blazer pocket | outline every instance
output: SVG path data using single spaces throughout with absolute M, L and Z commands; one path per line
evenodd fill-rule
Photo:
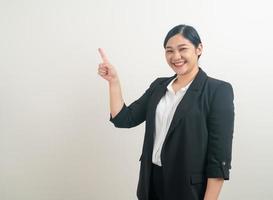
M 204 182 L 205 180 L 205 176 L 202 174 L 194 174 L 190 176 L 190 183 L 193 184 L 199 184 Z

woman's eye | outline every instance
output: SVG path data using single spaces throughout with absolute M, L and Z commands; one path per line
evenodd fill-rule
M 166 53 L 173 53 L 171 52 L 173 51 L 170 50 L 166 51 Z

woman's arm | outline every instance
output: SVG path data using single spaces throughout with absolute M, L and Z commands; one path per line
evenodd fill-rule
M 160 80 L 158 79 L 157 79 L 151 83 L 150 86 L 141 97 L 136 100 L 129 105 L 128 106 L 124 103 L 120 111 L 117 113 L 115 117 L 110 116 L 110 120 L 116 127 L 123 128 L 129 128 L 134 127 L 140 124 L 146 120 L 146 114 L 149 100 L 153 90 L 157 84 L 157 80 Z M 113 86 L 112 93 L 113 91 L 118 88 L 113 88 L 116 86 Z M 114 93 L 113 96 L 115 95 Z
M 215 90 L 213 101 L 212 100 L 210 111 L 207 122 L 208 122 L 208 130 L 209 134 L 208 143 L 208 157 L 206 169 L 206 176 L 208 179 L 206 191 L 204 200 L 217 200 L 223 185 L 224 180 L 229 180 L 229 170 L 231 169 L 232 149 L 232 144 L 234 125 L 234 107 L 233 100 L 234 98 L 232 85 L 228 83 L 223 83 Z
M 99 66 L 98 72 L 100 76 L 101 76 L 109 82 L 110 106 L 110 120 L 116 127 L 123 128 L 129 128 L 134 127 L 142 123 L 146 118 L 146 112 L 149 99 L 151 95 L 153 89 L 156 85 L 158 79 L 152 82 L 150 86 L 141 97 L 132 103 L 128 107 L 124 102 L 122 95 L 121 87 L 119 79 L 116 71 L 112 65 L 111 65 L 102 49 L 99 49 L 100 54 L 103 61 Z
M 114 118 L 121 110 L 124 104 L 124 101 L 122 97 L 122 93 L 120 83 L 118 79 L 115 81 L 109 82 L 109 87 L 110 105 L 110 110 L 112 118 Z
M 225 179 L 219 178 L 208 178 L 207 186 L 205 195 L 204 200 L 218 200 L 218 197 L 220 193 L 224 180 Z
M 111 116 L 114 117 L 120 112 L 123 106 L 124 102 L 123 98 L 122 97 L 122 93 L 120 83 L 117 72 L 116 71 L 113 65 L 111 65 L 106 55 L 103 50 L 104 49 L 98 48 L 99 52 L 102 59 L 102 63 L 99 64 L 98 73 L 98 74 L 106 80 L 108 81 L 109 85 L 110 106 L 110 108 Z
M 231 167 L 232 153 L 232 145 L 234 125 L 234 107 L 233 100 L 234 98 L 232 86 L 228 82 L 224 82 L 219 85 L 214 93 L 210 108 L 210 110 L 207 121 L 208 131 L 208 146 L 207 153 L 206 176 L 208 178 L 222 178 L 225 180 L 229 180 L 229 175 Z

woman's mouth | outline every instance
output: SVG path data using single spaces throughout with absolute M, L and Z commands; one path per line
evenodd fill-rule
M 176 67 L 182 67 L 186 62 L 187 61 L 183 61 L 174 63 L 172 64 Z

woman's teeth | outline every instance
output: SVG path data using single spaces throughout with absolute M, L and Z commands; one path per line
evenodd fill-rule
M 174 63 L 173 64 L 177 67 L 182 67 L 184 65 L 185 61 L 184 62 Z

